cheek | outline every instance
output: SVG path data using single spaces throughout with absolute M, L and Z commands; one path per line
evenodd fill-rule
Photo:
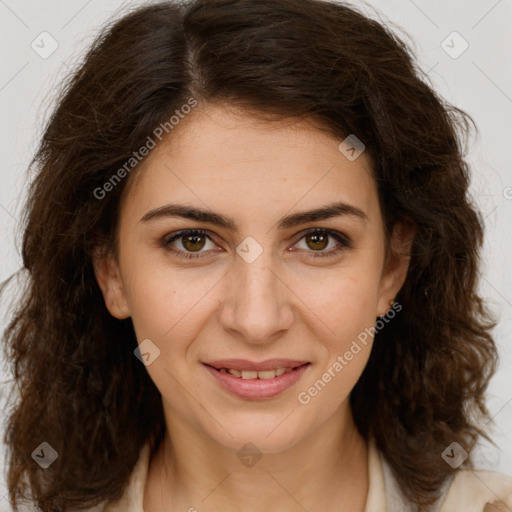
M 380 270 L 378 265 L 363 265 L 344 269 L 332 275 L 325 281 L 325 285 L 310 288 L 307 297 L 313 315 L 318 317 L 320 321 L 316 323 L 325 327 L 315 333 L 321 349 L 321 358 L 318 362 L 316 371 L 311 375 L 306 388 L 301 388 L 307 395 L 305 401 L 314 399 L 320 414 L 328 415 L 331 409 L 346 399 L 366 366 L 371 351 L 376 317 L 376 310 Z M 302 293 L 306 293 L 305 288 Z
M 208 291 L 213 288 L 220 277 L 214 273 L 200 275 L 193 272 L 182 273 L 174 271 L 167 266 L 150 264 L 141 261 L 137 262 L 134 257 L 125 270 L 131 277 L 125 285 L 126 297 L 130 310 L 135 332 L 139 342 L 148 338 L 154 342 L 161 351 L 162 361 L 171 366 L 176 366 L 178 353 L 182 361 L 188 348 L 199 334 L 211 315 L 211 311 L 218 303 Z
M 358 265 L 341 269 L 326 276 L 322 281 L 314 280 L 303 281 L 298 293 L 317 316 L 333 339 L 331 343 L 342 348 L 347 341 L 356 336 L 367 327 L 374 325 L 376 318 L 376 310 L 378 298 L 380 269 L 376 266 Z

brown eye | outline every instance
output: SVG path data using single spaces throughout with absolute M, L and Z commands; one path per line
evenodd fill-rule
M 321 257 L 336 256 L 344 250 L 350 249 L 352 246 L 350 239 L 345 235 L 336 231 L 316 228 L 313 228 L 305 232 L 297 245 L 297 248 L 308 253 L 308 256 L 315 257 Z
M 182 247 L 188 251 L 193 252 L 200 251 L 204 246 L 206 242 L 206 237 L 202 235 L 195 234 L 193 235 L 183 236 L 181 239 Z
M 184 258 L 191 258 L 206 257 L 208 253 L 216 247 L 210 236 L 204 230 L 185 230 L 163 238 L 161 242 L 162 247 L 166 248 L 175 254 L 176 256 Z
M 325 234 L 312 234 L 305 237 L 306 243 L 311 250 L 321 250 L 325 249 L 328 245 L 329 240 L 329 236 Z

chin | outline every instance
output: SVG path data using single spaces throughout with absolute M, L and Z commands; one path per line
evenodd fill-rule
M 246 444 L 254 445 L 256 451 L 263 453 L 277 453 L 285 451 L 292 448 L 297 442 L 306 437 L 307 433 L 298 432 L 289 428 L 293 425 L 285 425 L 286 421 L 282 422 L 283 416 L 279 420 L 272 422 L 258 423 L 252 419 L 237 421 L 236 428 L 227 428 L 229 434 L 217 425 L 215 432 L 209 432 L 210 437 L 213 437 L 215 441 L 226 449 L 235 451 L 237 453 L 245 449 L 250 451 L 251 447 Z

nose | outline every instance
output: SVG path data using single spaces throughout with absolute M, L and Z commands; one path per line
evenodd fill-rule
M 288 289 L 278 271 L 272 269 L 272 261 L 264 253 L 254 263 L 248 263 L 239 257 L 224 284 L 224 298 L 221 302 L 220 321 L 222 328 L 232 335 L 244 340 L 249 343 L 262 344 L 273 341 L 288 330 L 291 326 L 294 318 L 292 305 L 293 299 L 293 293 Z

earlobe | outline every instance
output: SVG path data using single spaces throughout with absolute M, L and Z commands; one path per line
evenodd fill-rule
M 384 312 L 379 316 L 384 316 L 388 310 L 390 305 L 402 287 L 406 279 L 409 266 L 412 245 L 416 231 L 416 227 L 412 220 L 406 219 L 400 219 L 395 223 L 390 242 L 390 251 L 385 263 L 381 279 L 380 291 L 378 303 L 378 312 Z
M 119 267 L 118 263 L 112 254 L 102 251 L 98 246 L 94 250 L 92 261 L 95 277 L 104 299 L 105 305 L 110 314 L 116 318 L 123 319 L 130 317 L 130 313 L 126 299 L 123 282 L 119 271 Z

